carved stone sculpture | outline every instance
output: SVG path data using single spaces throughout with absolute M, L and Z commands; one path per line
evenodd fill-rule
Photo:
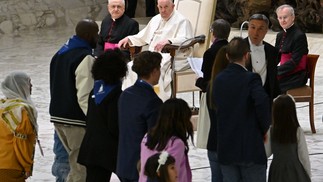
M 262 13 L 269 17 L 271 22 L 271 26 L 272 30 L 277 31 L 281 29 L 276 16 L 275 9 L 280 5 L 285 4 L 289 4 L 295 8 L 296 24 L 305 32 L 322 33 L 323 29 L 322 27 L 323 21 L 323 0 L 218 0 L 216 10 L 215 19 L 223 18 L 230 22 L 232 26 L 237 28 L 253 14 L 256 13 Z

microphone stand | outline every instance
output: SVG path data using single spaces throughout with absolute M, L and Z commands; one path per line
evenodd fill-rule
M 240 37 L 242 37 L 242 31 L 244 24 L 248 24 L 250 22 L 246 21 L 245 21 L 241 24 L 240 29 Z

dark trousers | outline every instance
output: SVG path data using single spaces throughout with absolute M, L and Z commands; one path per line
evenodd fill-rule
M 137 0 L 126 0 L 126 9 L 125 14 L 131 18 L 133 18 L 135 15 L 137 4 Z M 146 10 L 146 17 L 151 17 L 156 15 L 155 9 L 156 7 L 155 0 L 145 0 Z
M 284 77 L 280 79 L 279 80 L 280 88 L 282 93 L 286 93 L 288 90 L 301 87 L 305 85 L 306 85 L 308 77 L 306 71 L 300 71 L 295 73 L 294 73 L 288 76 Z

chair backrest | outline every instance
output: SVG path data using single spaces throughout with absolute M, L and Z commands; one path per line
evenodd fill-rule
M 194 48 L 193 56 L 196 57 L 202 57 L 205 51 L 209 46 L 211 36 L 209 32 L 210 28 L 211 23 L 212 24 L 215 13 L 216 6 L 217 2 L 217 0 L 175 0 L 175 9 L 189 19 L 192 25 L 194 33 L 195 36 L 202 35 L 202 34 L 206 36 L 206 40 L 204 44 L 197 44 Z
M 307 57 L 307 65 L 308 77 L 310 80 L 310 87 L 312 87 L 313 89 L 314 83 L 315 70 L 317 61 L 318 61 L 319 55 L 313 54 L 308 54 Z

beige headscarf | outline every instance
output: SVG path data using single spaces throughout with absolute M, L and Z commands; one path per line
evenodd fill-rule
M 17 106 L 17 102 L 21 101 L 21 106 L 26 108 L 29 116 L 29 118 L 34 127 L 37 133 L 38 129 L 37 120 L 37 111 L 31 99 L 31 87 L 30 78 L 26 73 L 19 71 L 15 71 L 17 72 L 13 72 L 6 76 L 4 80 L 1 84 L 1 90 L 6 98 L 7 98 L 7 101 L 1 103 L 0 106 L 3 109 L 10 108 L 14 106 L 14 105 Z M 21 113 L 17 112 L 18 118 L 20 117 Z

